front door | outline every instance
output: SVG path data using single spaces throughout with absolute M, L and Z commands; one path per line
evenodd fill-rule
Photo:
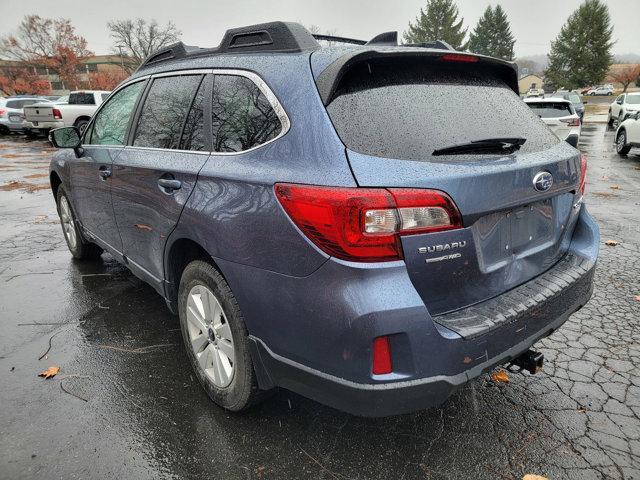
M 204 134 L 204 121 L 205 95 L 210 99 L 211 83 L 210 76 L 192 74 L 188 75 L 163 76 L 153 79 L 139 112 L 129 143 L 113 161 L 112 196 L 117 225 L 122 239 L 123 252 L 132 271 L 142 277 L 162 292 L 164 246 L 168 237 L 177 224 L 182 209 L 193 189 L 198 173 L 208 158 L 211 145 Z
M 122 247 L 114 215 L 110 189 L 113 162 L 123 150 L 130 121 L 137 100 L 146 82 L 141 81 L 129 85 L 117 91 L 97 114 L 94 121 L 84 137 L 82 152 L 70 165 L 70 177 L 73 195 L 72 201 L 77 216 L 82 226 L 90 235 L 106 246 L 110 247 L 116 252 L 120 252 Z

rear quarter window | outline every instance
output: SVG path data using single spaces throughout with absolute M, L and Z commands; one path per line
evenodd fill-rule
M 342 80 L 335 97 L 326 108 L 341 140 L 349 149 L 369 155 L 396 159 L 419 160 L 429 159 L 435 150 L 472 141 L 501 137 L 521 137 L 527 139 L 520 152 L 531 152 L 546 149 L 560 142 L 503 81 L 464 66 L 436 64 L 415 60 L 403 62 L 370 62 L 354 67 Z

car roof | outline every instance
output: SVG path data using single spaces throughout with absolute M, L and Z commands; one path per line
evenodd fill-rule
M 369 41 L 322 35 L 313 35 L 303 26 L 297 23 L 278 21 L 227 30 L 219 46 L 214 48 L 202 48 L 194 46 L 188 46 L 180 42 L 165 47 L 155 52 L 145 59 L 132 78 L 150 74 L 173 71 L 193 65 L 202 66 L 214 63 L 221 64 L 228 63 L 236 66 L 244 64 L 242 68 L 256 69 L 256 57 L 267 58 L 272 65 L 280 62 L 272 57 L 278 55 L 304 54 L 312 57 L 312 70 L 317 82 L 323 100 L 330 95 L 332 88 L 346 69 L 358 62 L 370 60 L 377 57 L 426 56 L 462 56 L 475 59 L 472 63 L 477 63 L 479 68 L 490 69 L 504 80 L 514 91 L 518 92 L 517 71 L 515 63 L 491 57 L 465 52 L 458 52 L 445 42 L 437 40 L 420 44 L 398 45 L 398 32 L 388 32 L 378 35 Z M 323 47 L 318 41 L 329 40 L 347 45 L 339 47 Z M 328 72 L 330 66 L 335 68 Z

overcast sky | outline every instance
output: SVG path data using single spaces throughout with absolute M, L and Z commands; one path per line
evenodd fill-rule
M 12 33 L 24 15 L 37 14 L 47 17 L 63 17 L 71 19 L 78 32 L 87 39 L 90 49 L 97 54 L 109 53 L 112 45 L 106 26 L 107 20 L 135 17 L 155 18 L 161 23 L 172 20 L 182 32 L 184 43 L 205 47 L 217 45 L 226 29 L 234 27 L 275 20 L 297 21 L 306 25 L 313 24 L 342 36 L 368 39 L 381 32 L 392 30 L 405 31 L 408 20 L 414 20 L 426 0 L 225 0 L 54 0 L 0 0 L 0 34 Z M 500 3 L 507 13 L 517 40 L 515 47 L 517 56 L 547 53 L 549 46 L 572 11 L 580 4 L 582 0 L 457 0 L 465 25 L 474 26 L 486 6 Z M 617 42 L 613 50 L 615 54 L 640 53 L 640 0 L 607 0 L 614 27 L 614 37 Z

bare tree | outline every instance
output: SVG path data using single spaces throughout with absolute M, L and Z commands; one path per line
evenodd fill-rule
M 87 43 L 85 39 L 75 33 L 75 29 L 69 19 L 56 19 L 44 18 L 37 15 L 29 15 L 24 17 L 15 34 L 0 38 L 0 55 L 10 59 L 20 61 L 23 65 L 31 67 L 43 66 L 58 74 L 68 88 L 77 88 L 78 82 L 77 67 L 80 59 L 94 54 L 87 49 Z
M 123 54 L 130 57 L 131 62 L 123 63 L 123 67 L 130 72 L 139 66 L 145 58 L 154 52 L 163 47 L 179 41 L 182 34 L 170 20 L 165 26 L 159 26 L 156 20 L 146 20 L 142 18 L 133 19 L 115 20 L 107 23 L 110 35 L 114 42 L 114 52 Z
M 627 65 L 616 68 L 614 66 L 610 71 L 607 78 L 611 81 L 615 83 L 620 83 L 623 87 L 623 91 L 626 92 L 629 85 L 637 80 L 640 76 L 640 65 Z

